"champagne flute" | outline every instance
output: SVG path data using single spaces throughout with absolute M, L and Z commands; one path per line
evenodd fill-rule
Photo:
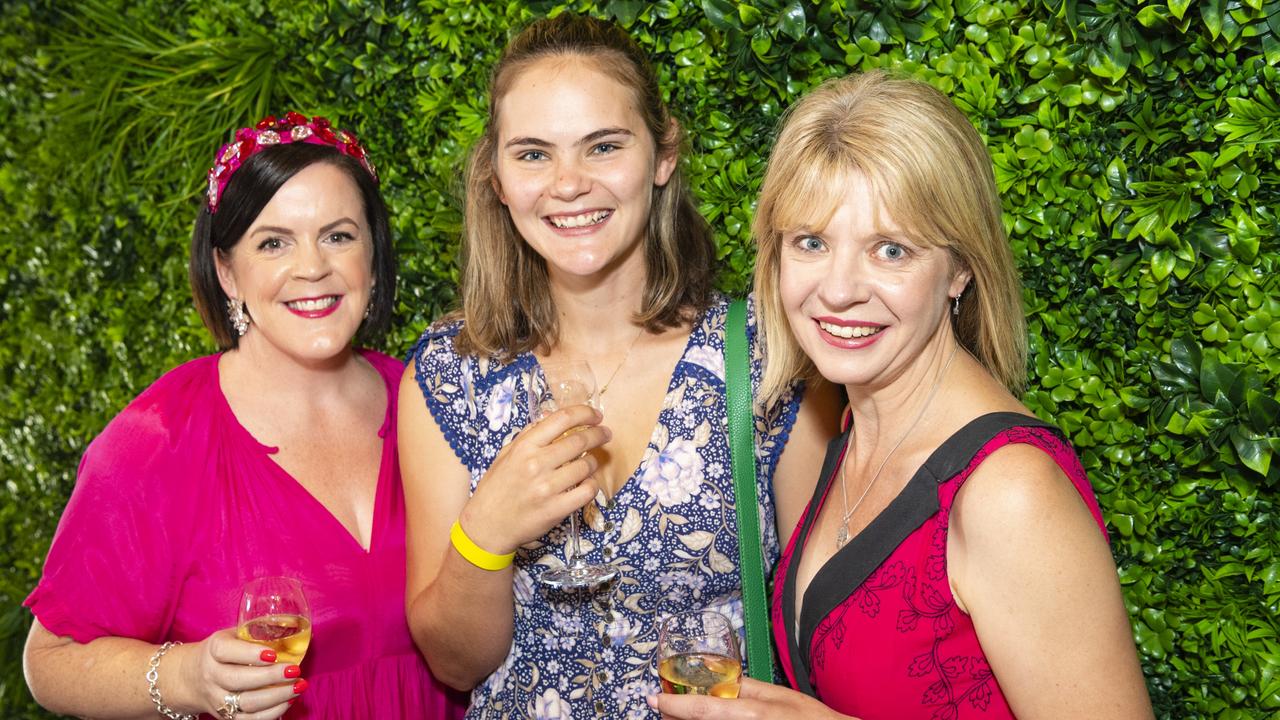
M 541 374 L 536 369 L 530 373 L 527 394 L 530 421 L 563 407 L 579 403 L 597 407 L 596 382 L 589 365 L 581 361 L 565 361 L 540 364 Z M 543 572 L 538 579 L 540 583 L 558 590 L 571 590 L 595 588 L 614 580 L 619 573 L 613 566 L 588 563 L 582 556 L 580 545 L 579 511 L 570 514 L 568 561 L 564 567 Z M 565 435 L 585 429 L 577 427 L 566 432 Z
M 276 651 L 276 663 L 300 664 L 308 648 L 312 635 L 310 611 L 299 580 L 286 577 L 261 577 L 250 581 L 244 586 L 238 617 L 237 635 L 240 639 L 266 646 Z
M 665 619 L 659 625 L 657 653 L 660 682 L 664 693 L 706 695 L 727 698 L 738 698 L 742 670 L 737 634 L 728 618 L 721 613 L 710 611 L 678 613 Z

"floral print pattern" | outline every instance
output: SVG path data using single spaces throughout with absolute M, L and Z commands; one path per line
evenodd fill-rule
M 468 718 L 656 718 L 644 698 L 659 689 L 654 659 L 657 621 L 672 613 L 703 608 L 722 611 L 743 631 L 734 493 L 725 428 L 723 336 L 728 300 L 720 297 L 694 326 L 684 352 L 673 373 L 662 409 L 641 463 L 611 501 L 601 496 L 584 511 L 582 549 L 589 561 L 613 563 L 622 576 L 610 589 L 579 595 L 550 592 L 535 581 L 540 572 L 564 565 L 566 524 L 518 550 L 514 578 L 515 628 L 513 645 L 503 665 L 473 691 Z M 500 449 L 527 421 L 519 377 L 537 365 L 528 352 L 505 364 L 491 358 L 460 358 L 452 348 L 459 326 L 455 321 L 430 327 L 410 354 L 419 384 L 431 413 L 460 460 L 470 471 L 473 491 Z M 769 573 L 779 551 L 774 525 L 771 476 L 796 414 L 798 398 L 794 389 L 771 408 L 755 407 L 757 479 L 766 569 Z M 754 310 L 748 302 L 748 330 L 753 388 L 760 381 L 761 359 L 755 337 Z

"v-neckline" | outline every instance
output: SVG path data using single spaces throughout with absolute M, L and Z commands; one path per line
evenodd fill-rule
M 783 587 L 782 610 L 793 673 L 799 689 L 811 695 L 816 694 L 810 681 L 809 650 L 821 622 L 839 607 L 901 544 L 914 531 L 939 510 L 938 485 L 964 470 L 982 446 L 997 434 L 1012 427 L 1054 427 L 1035 417 L 1011 412 L 994 412 L 975 417 L 941 443 L 920 466 L 900 491 L 873 520 L 819 567 L 808 584 L 799 603 L 796 596 L 798 570 L 814 527 L 833 486 L 851 428 L 830 442 L 823 468 L 796 538 Z
M 701 329 L 708 338 L 716 329 L 708 326 L 708 321 L 714 309 L 727 306 L 727 301 L 719 296 L 715 303 L 706 310 L 690 327 L 683 350 L 673 365 L 660 408 L 637 465 L 620 485 L 608 497 L 613 498 L 630 489 L 632 485 L 638 482 L 648 464 L 663 450 L 656 444 L 663 428 L 662 419 L 663 413 L 667 406 L 667 400 L 676 389 L 680 378 L 680 365 L 689 363 L 688 357 L 693 348 L 694 337 Z M 593 500 L 602 515 L 622 505 L 616 503 L 612 509 L 606 501 L 603 505 L 600 501 L 604 494 L 601 490 Z M 524 354 L 527 364 L 535 367 L 542 373 L 542 365 L 532 351 Z M 650 453 L 649 448 L 656 448 L 656 452 Z
M 275 460 L 274 456 L 280 449 L 261 442 L 242 424 L 231 407 L 221 384 L 220 354 L 214 356 L 213 368 L 214 380 L 213 384 L 215 400 L 226 417 L 229 425 L 246 443 L 262 453 L 274 472 L 317 509 L 321 515 L 338 528 L 349 543 L 364 556 L 370 556 L 382 535 L 383 513 L 379 512 L 384 503 L 388 476 L 386 464 L 395 458 L 389 451 L 387 436 L 394 416 L 396 395 L 388 378 L 378 367 L 368 351 L 358 349 L 354 351 L 367 362 L 382 380 L 387 399 L 383 422 L 376 433 L 382 441 L 372 511 L 369 544 L 366 548 L 346 525 L 341 522 L 326 505 L 317 498 L 295 477 Z

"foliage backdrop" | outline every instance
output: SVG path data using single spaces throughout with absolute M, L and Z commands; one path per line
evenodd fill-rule
M 30 617 L 18 604 L 33 586 L 83 448 L 119 408 L 167 368 L 212 349 L 191 306 L 185 279 L 186 245 L 211 153 L 232 128 L 293 107 L 355 126 L 381 166 L 402 264 L 397 323 L 387 349 L 399 353 L 425 324 L 453 302 L 460 168 L 484 117 L 486 73 L 512 29 L 564 6 L 618 20 L 652 53 L 667 93 L 692 138 L 686 169 L 717 235 L 727 290 L 745 289 L 753 256 L 748 229 L 762 167 L 781 110 L 822 79 L 861 68 L 898 67 L 948 92 L 987 138 L 1025 286 L 1034 358 L 1027 401 L 1038 414 L 1061 425 L 1079 448 L 1104 506 L 1135 635 L 1159 718 L 1262 718 L 1280 714 L 1280 541 L 1277 377 L 1280 373 L 1280 281 L 1277 68 L 1280 57 L 1280 0 L 990 0 L 603 2 L 472 3 L 467 0 L 266 2 L 259 0 L 92 0 L 69 6 L 40 0 L 0 0 L 0 213 L 8 227 L 0 245 L 0 717 L 39 717 L 20 678 L 20 649 Z

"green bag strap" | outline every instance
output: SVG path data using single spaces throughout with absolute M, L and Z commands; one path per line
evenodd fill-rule
M 754 448 L 753 418 L 746 330 L 746 300 L 739 299 L 731 302 L 726 320 L 724 346 L 726 374 L 726 403 L 739 535 L 739 559 L 747 648 L 747 675 L 764 682 L 774 682 L 772 646 L 768 623 L 768 605 L 765 588 Z

